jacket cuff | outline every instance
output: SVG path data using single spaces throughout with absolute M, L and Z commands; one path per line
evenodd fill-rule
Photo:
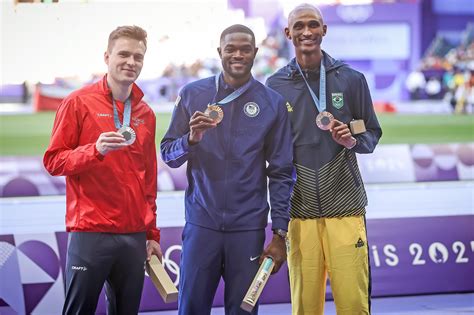
M 147 238 L 147 240 L 154 240 L 159 243 L 160 243 L 161 236 L 160 229 L 156 228 L 155 229 L 149 230 L 148 230 L 146 234 Z
M 348 147 L 346 147 L 346 149 L 351 150 L 357 147 L 357 146 L 359 142 L 356 137 L 353 136 L 353 137 L 355 140 L 354 144 L 352 146 Z
M 280 218 L 274 218 L 276 219 L 272 219 L 272 230 L 278 229 L 282 229 L 283 230 L 288 231 L 288 224 L 289 220 L 288 219 Z
M 95 145 L 93 145 L 94 155 L 98 160 L 103 161 L 105 157 L 105 156 L 100 153 L 97 149 Z
M 187 152 L 194 152 L 199 143 L 193 145 L 189 144 L 189 137 L 190 133 L 189 132 L 185 134 L 184 134 L 182 138 L 182 142 L 184 151 Z

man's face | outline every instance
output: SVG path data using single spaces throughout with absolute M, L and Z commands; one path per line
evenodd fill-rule
M 252 44 L 252 35 L 245 33 L 233 33 L 231 34 L 227 34 L 221 42 L 218 50 L 224 71 L 231 77 L 237 79 L 244 78 L 249 75 L 258 49 Z
M 146 48 L 143 42 L 138 40 L 126 37 L 122 37 L 117 39 L 116 39 L 109 51 L 106 51 L 104 55 L 105 62 L 108 66 L 108 77 L 119 84 L 129 85 L 133 83 L 138 77 L 143 66 L 145 52 Z
M 285 33 L 288 39 L 292 40 L 294 46 L 297 53 L 309 53 L 320 50 L 320 46 L 322 42 L 322 37 L 325 36 L 327 30 L 327 26 L 323 24 L 322 18 L 318 11 L 310 8 L 302 8 L 302 9 L 295 11 L 290 15 L 287 28 L 285 28 Z

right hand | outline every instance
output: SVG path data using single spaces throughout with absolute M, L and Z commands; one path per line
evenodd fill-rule
M 205 132 L 209 129 L 215 128 L 218 124 L 212 119 L 200 111 L 196 111 L 192 116 L 189 122 L 190 130 L 189 139 L 189 144 L 193 145 L 201 141 L 203 137 Z
M 156 255 L 161 263 L 162 261 L 162 252 L 160 244 L 154 240 L 149 240 L 148 239 L 146 249 L 147 247 L 147 261 L 150 261 L 152 255 Z
M 336 119 L 334 119 L 330 130 L 333 139 L 339 144 L 347 148 L 352 148 L 355 144 L 356 140 L 352 135 L 348 125 Z
M 109 152 L 121 149 L 127 146 L 127 144 L 125 144 L 125 139 L 120 133 L 114 132 L 106 132 L 101 134 L 96 142 L 96 148 L 98 152 L 104 156 Z
M 274 269 L 273 267 L 272 274 L 277 273 L 282 265 L 287 260 L 286 245 L 285 239 L 280 236 L 274 234 L 272 240 L 269 244 L 264 250 L 260 258 L 259 263 L 262 264 L 264 260 L 267 256 L 272 258 L 275 264 Z

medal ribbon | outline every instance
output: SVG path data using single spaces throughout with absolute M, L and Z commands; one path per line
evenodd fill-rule
M 249 81 L 226 97 L 220 101 L 214 103 L 214 104 L 219 105 L 224 105 L 231 102 L 239 97 L 247 91 L 250 87 L 254 80 L 252 76 Z M 214 101 L 217 96 L 219 88 L 219 80 L 220 74 L 217 74 L 215 77 L 216 93 L 214 97 Z
M 297 67 L 305 82 L 313 100 L 316 107 L 320 114 L 321 113 L 325 111 L 326 111 L 326 72 L 324 64 L 324 55 L 321 60 L 320 69 L 320 82 L 319 89 L 320 101 L 312 89 L 307 81 L 305 76 L 302 71 L 300 66 L 296 60 L 296 63 Z
M 115 100 L 114 100 L 112 96 L 113 103 L 114 123 L 116 128 L 119 129 L 123 126 L 128 127 L 130 126 L 131 114 L 131 97 L 128 97 L 125 102 L 124 105 L 123 124 L 122 123 L 121 124 L 119 119 L 118 112 Z

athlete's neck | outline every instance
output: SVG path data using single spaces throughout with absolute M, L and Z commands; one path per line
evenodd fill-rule
M 223 73 L 223 78 L 226 83 L 235 89 L 239 88 L 249 81 L 251 77 L 251 75 L 250 73 L 244 77 L 240 78 L 236 78 L 229 75 L 228 73 L 224 72 Z
M 115 81 L 108 76 L 107 79 L 107 83 L 109 88 L 111 89 L 113 98 L 118 101 L 125 102 L 130 95 L 131 93 L 132 87 L 131 83 L 130 85 L 126 84 L 121 84 Z
M 321 58 L 322 60 L 323 56 L 321 49 L 316 52 L 308 53 L 309 54 L 300 53 L 296 55 L 296 60 L 300 66 L 303 71 L 314 70 L 319 70 L 320 66 Z

